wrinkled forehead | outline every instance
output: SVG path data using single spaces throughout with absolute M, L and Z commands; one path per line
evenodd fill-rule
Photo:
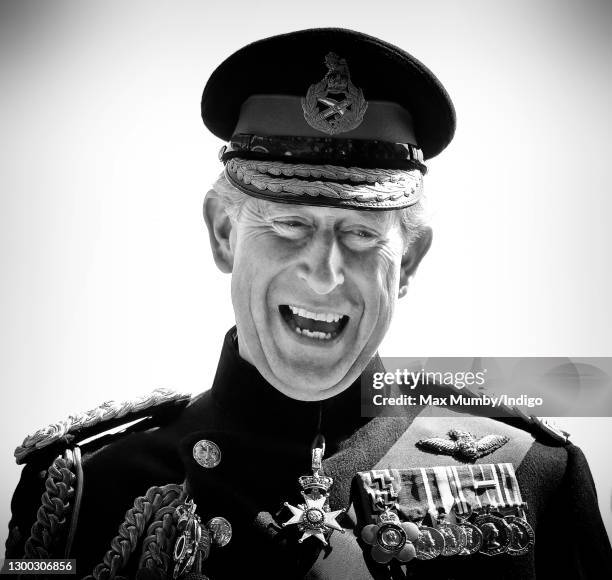
M 341 208 L 336 208 L 298 204 L 281 203 L 255 198 L 249 198 L 245 203 L 250 205 L 253 210 L 265 220 L 271 220 L 277 217 L 300 217 L 311 221 L 323 223 L 357 223 L 374 227 L 380 230 L 386 230 L 400 223 L 401 210 L 379 211 L 372 211 Z

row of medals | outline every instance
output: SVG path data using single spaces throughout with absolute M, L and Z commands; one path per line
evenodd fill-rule
M 406 562 L 415 558 L 419 560 L 430 560 L 440 556 L 467 556 L 479 553 L 489 556 L 505 554 L 513 556 L 520 556 L 529 552 L 535 543 L 534 531 L 525 518 L 524 508 L 508 508 L 504 514 L 489 507 L 473 512 L 464 517 L 454 512 L 455 524 L 444 512 L 439 515 L 434 525 L 426 525 L 409 522 L 401 522 L 397 514 L 388 507 L 378 517 L 377 524 L 363 527 L 361 537 L 367 543 L 373 545 L 372 558 L 384 564 L 394 557 L 400 561 Z

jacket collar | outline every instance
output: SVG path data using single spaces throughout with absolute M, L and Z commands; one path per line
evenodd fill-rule
M 271 434 L 281 434 L 285 437 L 312 439 L 320 429 L 327 439 L 343 439 L 369 420 L 361 418 L 361 379 L 357 380 L 343 392 L 326 400 L 313 402 L 295 400 L 283 394 L 265 380 L 255 367 L 240 357 L 235 326 L 226 334 L 216 374 L 211 391 L 213 401 L 229 417 L 240 422 L 247 431 L 254 427 L 259 432 L 267 432 Z M 382 367 L 379 357 L 375 356 L 364 372 L 370 373 Z

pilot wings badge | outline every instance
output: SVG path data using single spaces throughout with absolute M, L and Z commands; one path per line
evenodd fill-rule
M 473 462 L 482 457 L 492 453 L 506 444 L 510 439 L 504 435 L 489 434 L 478 439 L 471 433 L 458 429 L 451 429 L 448 434 L 450 439 L 440 438 L 436 437 L 417 441 L 415 445 L 423 451 L 432 453 L 449 455 L 460 461 L 467 462 Z
M 357 88 L 351 81 L 347 61 L 330 51 L 325 58 L 325 63 L 328 71 L 323 79 L 317 83 L 310 86 L 306 95 L 302 100 L 302 106 L 305 120 L 313 128 L 331 135 L 350 131 L 361 124 L 368 105 L 361 89 Z

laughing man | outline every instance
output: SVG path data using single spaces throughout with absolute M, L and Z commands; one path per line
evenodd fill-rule
M 424 163 L 447 147 L 455 131 L 455 109 L 436 76 L 411 55 L 384 41 L 345 29 L 312 29 L 265 39 L 238 50 L 215 69 L 202 94 L 202 117 L 208 129 L 228 143 L 219 153 L 225 169 L 205 198 L 204 213 L 214 259 L 221 272 L 231 273 L 236 326 L 227 333 L 211 389 L 192 399 L 165 391 L 125 404 L 109 403 L 34 434 L 15 452 L 25 469 L 13 499 L 7 558 L 75 558 L 78 575 L 99 578 L 324 578 L 334 580 L 365 580 L 375 578 L 610 578 L 610 546 L 599 514 L 592 477 L 582 453 L 563 434 L 511 416 L 504 421 L 457 413 L 450 409 L 440 417 L 416 411 L 397 417 L 362 418 L 360 384 L 382 365 L 376 354 L 396 308 L 433 238 L 422 214 Z M 125 430 L 108 434 L 108 429 L 125 424 Z

